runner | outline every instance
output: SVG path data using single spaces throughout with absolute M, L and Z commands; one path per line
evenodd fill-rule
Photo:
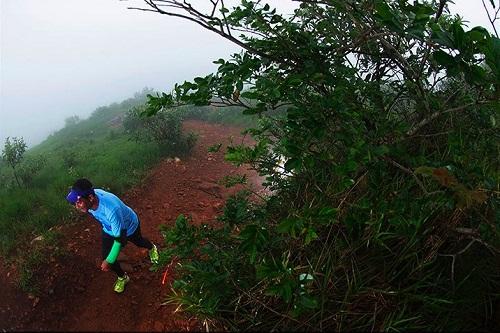
M 114 287 L 114 291 L 118 293 L 122 293 L 130 279 L 126 272 L 123 271 L 117 258 L 120 251 L 126 244 L 129 241 L 140 247 L 148 249 L 150 258 L 152 264 L 157 264 L 159 257 L 157 247 L 145 237 L 141 236 L 140 223 L 136 213 L 115 195 L 101 189 L 94 189 L 92 183 L 87 179 L 83 178 L 77 180 L 72 187 L 66 198 L 77 210 L 83 213 L 88 213 L 101 223 L 102 227 L 102 257 L 101 270 L 106 271 L 110 269 L 116 273 L 117 277 Z

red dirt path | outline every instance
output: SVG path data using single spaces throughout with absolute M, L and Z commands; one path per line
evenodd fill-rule
M 63 242 L 67 254 L 44 269 L 42 296 L 36 297 L 27 295 L 18 290 L 15 284 L 11 267 L 0 267 L 0 331 L 156 331 L 183 331 L 204 330 L 201 323 L 183 313 L 175 312 L 175 307 L 161 304 L 170 290 L 168 284 L 161 285 L 163 270 L 150 273 L 146 250 L 128 244 L 121 254 L 122 266 L 129 274 L 131 280 L 123 294 L 116 294 L 112 289 L 115 279 L 113 273 L 100 271 L 96 264 L 100 258 L 100 228 L 98 223 L 89 217 L 83 217 L 81 222 L 59 228 L 64 237 Z M 260 184 L 256 173 L 244 167 L 238 168 L 223 161 L 223 153 L 231 135 L 241 142 L 240 129 L 196 121 L 188 121 L 183 125 L 187 131 L 193 131 L 199 135 L 198 142 L 191 155 L 179 162 L 164 160 L 152 170 L 139 186 L 127 192 L 122 199 L 137 212 L 141 222 L 141 229 L 144 236 L 161 246 L 163 240 L 158 228 L 160 224 L 172 225 L 179 214 L 192 215 L 193 223 L 214 222 L 216 216 L 222 212 L 224 200 L 238 189 L 227 189 L 217 183 L 223 176 L 235 173 L 246 173 L 254 184 Z M 217 153 L 208 153 L 207 147 L 223 142 L 222 149 Z M 256 189 L 261 190 L 262 186 L 252 185 Z

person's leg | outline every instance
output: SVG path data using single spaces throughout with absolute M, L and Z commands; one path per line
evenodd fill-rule
M 159 260 L 159 255 L 157 247 L 150 241 L 142 236 L 140 228 L 140 222 L 136 230 L 132 235 L 128 237 L 128 240 L 135 244 L 135 245 L 140 247 L 147 248 L 149 251 L 149 256 L 152 264 L 158 264 Z
M 142 236 L 140 228 L 140 223 L 137 227 L 136 231 L 131 235 L 126 238 L 137 246 L 151 250 L 153 247 L 153 243 L 146 238 Z
M 102 260 L 106 259 L 112 247 L 115 239 L 103 231 L 102 232 Z M 116 273 L 118 277 L 124 277 L 125 273 L 122 269 L 118 260 L 117 260 L 112 264 L 110 264 L 111 269 Z

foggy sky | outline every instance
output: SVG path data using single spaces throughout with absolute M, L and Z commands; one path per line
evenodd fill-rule
M 193 23 L 158 14 L 129 10 L 127 6 L 139 5 L 140 1 L 98 0 L 0 0 L 0 148 L 7 136 L 22 136 L 30 146 L 41 142 L 51 133 L 63 127 L 65 118 L 75 115 L 85 118 L 98 107 L 121 101 L 146 87 L 169 92 L 175 83 L 209 74 L 218 68 L 211 62 L 219 58 L 226 58 L 240 49 L 233 44 Z M 480 0 L 458 0 L 450 8 L 471 22 L 470 27 L 481 25 L 492 31 Z M 276 0 L 266 1 L 272 5 L 280 4 L 282 11 L 291 12 L 298 2 Z M 193 0 L 194 4 L 206 0 Z

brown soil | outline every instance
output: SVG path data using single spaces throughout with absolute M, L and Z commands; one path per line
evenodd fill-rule
M 122 266 L 129 274 L 131 280 L 123 294 L 113 292 L 114 273 L 100 271 L 97 265 L 100 261 L 100 225 L 90 217 L 84 217 L 77 223 L 58 227 L 64 236 L 62 243 L 66 254 L 61 257 L 52 259 L 51 264 L 44 267 L 39 277 L 42 287 L 38 296 L 29 295 L 20 291 L 15 282 L 17 276 L 14 267 L 0 262 L 0 331 L 47 331 L 181 331 L 204 330 L 203 323 L 179 311 L 172 305 L 163 305 L 165 298 L 170 292 L 171 275 L 166 284 L 162 284 L 164 269 L 154 272 L 149 271 L 150 266 L 146 250 L 128 244 L 120 255 Z M 191 215 L 193 223 L 215 223 L 215 217 L 222 212 L 224 199 L 236 192 L 239 188 L 227 188 L 217 183 L 221 178 L 234 173 L 247 174 L 253 184 L 261 184 L 258 174 L 244 167 L 236 167 L 223 160 L 223 152 L 231 137 L 238 141 L 242 140 L 241 129 L 195 121 L 186 121 L 184 129 L 199 134 L 197 145 L 190 156 L 178 162 L 168 159 L 164 160 L 152 170 L 140 185 L 127 192 L 122 199 L 139 214 L 143 235 L 162 247 L 163 239 L 158 229 L 161 224 L 172 225 L 179 214 Z M 223 142 L 222 149 L 216 153 L 209 153 L 207 147 Z M 261 185 L 252 185 L 255 190 L 262 190 Z

